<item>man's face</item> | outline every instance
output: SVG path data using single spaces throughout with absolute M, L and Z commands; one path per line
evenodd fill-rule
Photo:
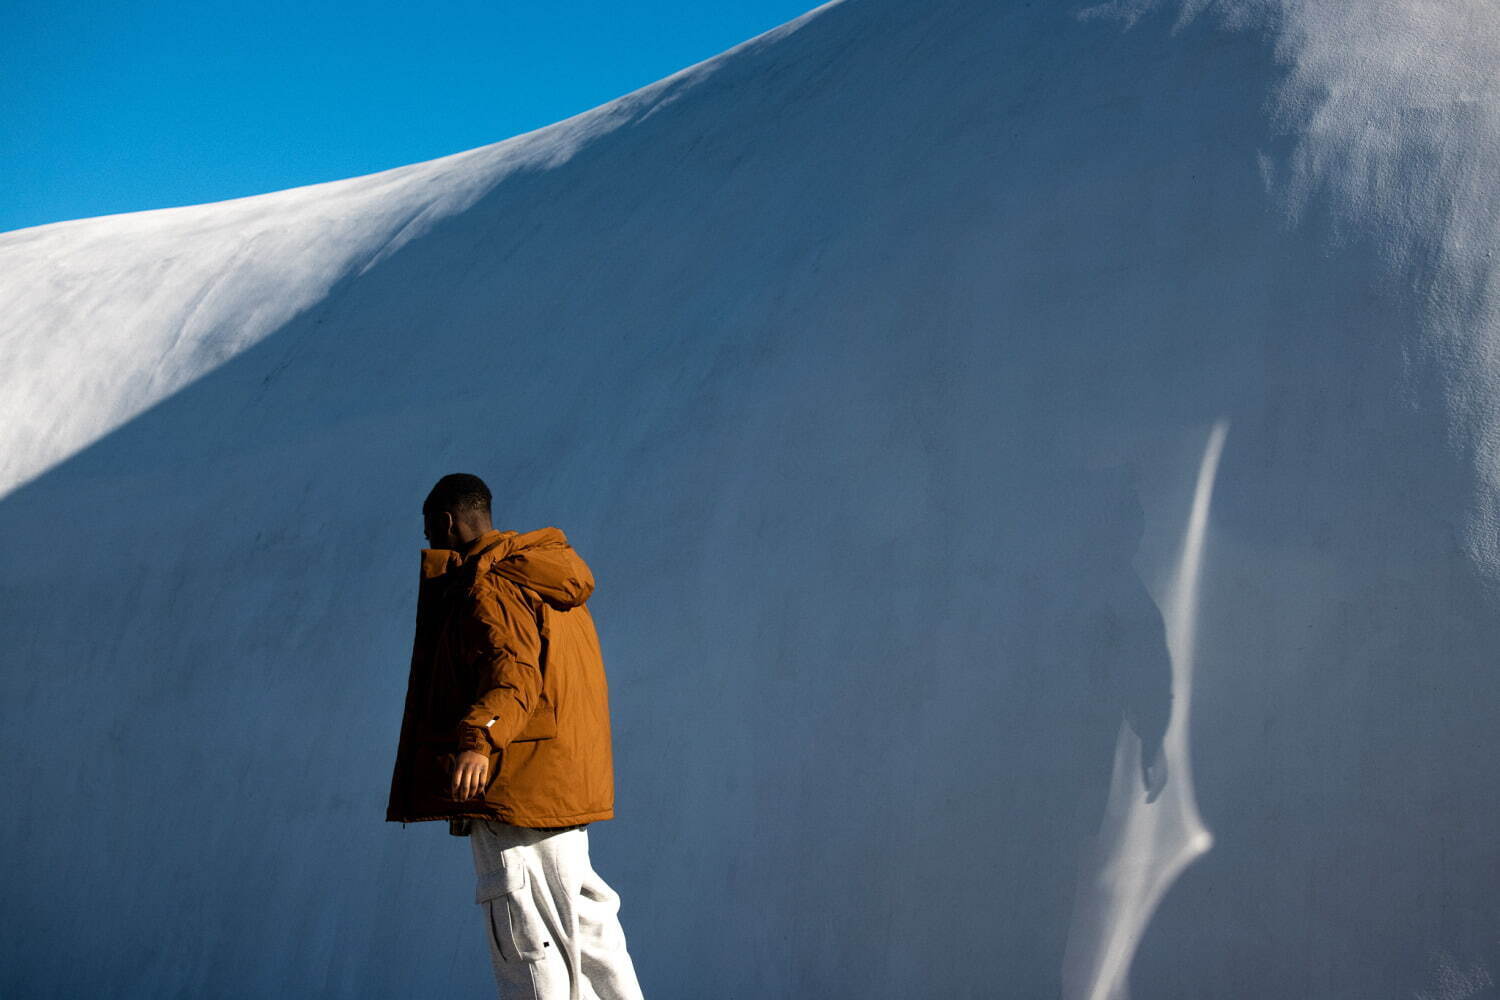
M 424 534 L 430 548 L 443 549 L 459 549 L 461 545 L 454 531 L 456 525 L 452 514 L 448 512 L 439 512 L 434 514 L 423 514 Z

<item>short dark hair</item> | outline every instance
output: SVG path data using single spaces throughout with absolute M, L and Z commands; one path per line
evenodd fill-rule
M 492 494 L 484 482 L 478 477 L 470 474 L 454 473 L 442 477 L 433 487 L 423 504 L 422 513 L 426 515 L 448 511 L 456 514 L 468 511 L 478 511 L 490 515 Z

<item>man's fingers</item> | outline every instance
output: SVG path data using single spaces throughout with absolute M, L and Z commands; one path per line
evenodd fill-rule
M 450 786 L 450 797 L 460 801 L 478 795 L 484 788 L 488 774 L 489 762 L 485 760 L 461 759 L 453 771 Z
M 459 770 L 459 779 L 456 784 L 454 797 L 460 800 L 464 800 L 476 796 L 482 789 L 487 768 L 486 764 L 465 763 Z

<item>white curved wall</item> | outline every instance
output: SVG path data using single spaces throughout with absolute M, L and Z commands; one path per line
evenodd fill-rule
M 530 136 L 400 172 L 211 206 L 40 227 L 0 236 L 8 493 L 0 501 L 5 886 L 0 991 L 9 996 L 449 995 L 489 986 L 466 849 L 440 826 L 381 823 L 405 678 L 422 495 L 443 472 L 485 475 L 505 527 L 562 526 L 591 565 L 615 713 L 620 819 L 594 828 L 596 865 L 623 894 L 625 927 L 652 997 L 1051 997 L 1061 988 L 1066 936 L 1088 894 L 1125 706 L 1164 725 L 1171 668 L 1164 619 L 1211 427 L 1229 426 L 1202 529 L 1189 718 L 1178 719 L 1211 847 L 1172 883 L 1133 949 L 1128 984 L 1136 997 L 1481 996 L 1496 964 L 1496 682 L 1495 395 L 1496 16 L 1488 5 L 1010 5 L 970 0 L 847 0 L 613 105 Z

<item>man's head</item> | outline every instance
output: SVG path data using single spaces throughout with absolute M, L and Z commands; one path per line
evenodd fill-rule
M 456 473 L 444 476 L 435 484 L 423 504 L 424 534 L 431 548 L 461 549 L 471 540 L 492 529 L 491 518 L 491 492 L 479 477 L 467 474 Z

